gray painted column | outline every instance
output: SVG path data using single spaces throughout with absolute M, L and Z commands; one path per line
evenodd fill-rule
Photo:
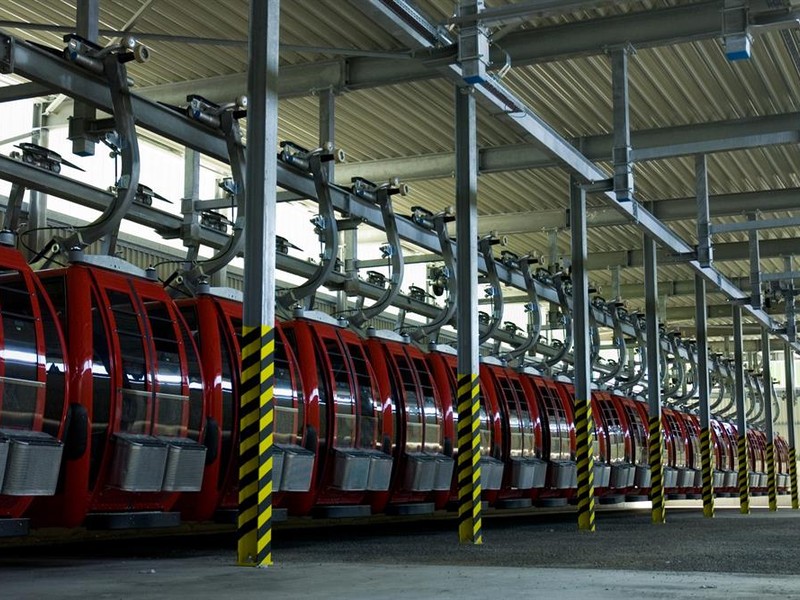
M 800 506 L 798 494 L 797 464 L 796 447 L 796 429 L 794 409 L 795 399 L 795 384 L 794 353 L 789 344 L 785 344 L 784 350 L 785 372 L 785 382 L 788 446 L 789 444 L 789 468 L 791 492 L 792 509 L 797 510 Z
M 38 250 L 44 247 L 50 237 L 44 229 L 47 225 L 47 209 L 48 199 L 47 194 L 36 190 L 29 190 L 29 207 L 28 230 L 33 232 L 29 235 L 26 235 L 25 244 L 34 251 L 29 253 L 29 258 L 33 258 Z M 32 121 L 33 131 L 31 138 L 31 142 L 47 148 L 49 141 L 49 132 L 46 128 L 48 118 L 44 113 L 47 106 L 43 103 L 35 103 L 33 109 L 33 117 Z
M 650 497 L 652 504 L 652 523 L 661 525 L 666 519 L 664 488 L 663 481 L 661 407 L 661 387 L 660 340 L 658 310 L 658 293 L 656 249 L 656 241 L 645 234 L 643 238 L 645 277 L 645 308 L 647 351 L 647 382 L 649 426 L 649 462 L 651 473 L 651 486 Z
M 99 25 L 99 0 L 78 0 L 77 5 L 76 26 L 76 34 L 92 42 L 97 42 Z M 95 154 L 95 143 L 83 136 L 72 139 L 72 152 L 81 156 L 91 156 Z M 96 119 L 96 109 L 91 105 L 76 101 L 73 108 L 73 118 L 85 122 Z
M 586 192 L 572 176 L 570 182 L 570 209 L 572 276 L 572 318 L 574 351 L 573 356 L 575 372 L 575 398 L 574 403 L 576 438 L 578 516 L 578 526 L 580 530 L 595 531 L 595 511 L 593 473 L 593 436 L 594 430 L 591 403 L 591 361 L 590 356 L 588 275 L 585 267 L 587 252 Z
M 456 126 L 456 220 L 457 244 L 456 253 L 458 290 L 457 298 L 458 360 L 458 429 L 459 540 L 463 543 L 482 544 L 481 511 L 479 409 L 479 378 L 477 279 L 477 183 L 478 163 L 477 128 L 475 98 L 473 89 L 455 86 Z
M 714 498 L 712 454 L 713 448 L 710 425 L 710 407 L 709 396 L 710 392 L 707 323 L 707 290 L 705 278 L 695 274 L 696 331 L 698 359 L 696 367 L 699 386 L 699 404 L 700 436 L 703 511 L 705 517 L 714 518 Z M 710 221 L 707 169 L 706 155 L 696 155 L 695 160 L 698 248 L 698 260 L 705 265 L 711 264 L 712 252 L 709 227 Z
M 620 48 L 611 51 L 612 69 L 614 140 L 613 154 L 614 172 L 614 190 L 618 201 L 629 200 L 633 197 L 634 189 L 633 164 L 631 162 L 631 146 L 629 100 L 628 73 L 628 48 Z
M 734 339 L 734 369 L 738 440 L 737 445 L 738 467 L 738 483 L 740 499 L 740 513 L 745 514 L 750 514 L 749 499 L 749 464 L 747 446 L 747 422 L 745 402 L 745 391 L 742 324 L 742 310 L 740 305 L 734 304 L 732 308 Z
M 278 145 L 278 84 L 280 0 L 264 0 L 250 2 L 248 80 L 248 136 L 246 170 L 247 194 L 245 250 L 241 396 L 240 401 L 238 559 L 241 565 L 264 566 L 271 564 L 274 406 L 274 375 L 275 275 L 276 249 L 275 236 L 277 177 L 276 149 Z
M 772 380 L 770 360 L 770 332 L 766 329 L 762 329 L 762 372 L 765 427 L 765 432 L 767 440 L 767 464 L 769 511 L 777 511 L 777 473 L 775 455 L 773 412 Z

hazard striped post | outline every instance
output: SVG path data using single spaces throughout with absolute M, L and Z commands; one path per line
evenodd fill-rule
M 248 143 L 246 153 L 246 215 L 242 357 L 239 409 L 239 498 L 237 555 L 239 565 L 262 567 L 272 565 L 272 487 L 274 415 L 275 240 L 277 167 L 274 153 L 277 145 L 279 28 L 280 0 L 250 1 L 248 81 Z
M 663 476 L 663 465 L 662 461 L 663 451 L 663 446 L 661 418 L 658 416 L 649 418 L 649 438 L 648 442 L 649 450 L 649 463 L 651 474 L 651 479 L 650 498 L 652 505 L 651 519 L 653 524 L 662 524 L 666 522 L 665 498 Z
M 740 512 L 743 514 L 750 514 L 749 495 L 749 472 L 748 449 L 748 444 L 746 432 L 740 432 L 738 439 L 738 461 L 739 465 L 738 476 L 738 480 L 740 503 Z
M 769 511 L 777 511 L 777 478 L 775 456 L 775 446 L 774 441 L 768 441 L 766 449 L 767 455 L 768 492 Z
M 645 234 L 643 238 L 645 278 L 645 307 L 647 354 L 647 384 L 649 427 L 648 445 L 651 476 L 650 498 L 652 505 L 651 519 L 654 524 L 664 524 L 666 519 L 662 455 L 661 393 L 660 336 L 658 318 L 658 298 L 656 241 Z
M 714 494 L 713 481 L 713 467 L 711 459 L 712 446 L 711 441 L 711 431 L 707 428 L 703 428 L 700 435 L 702 480 L 702 495 L 704 516 L 711 518 L 715 516 Z
M 766 442 L 768 490 L 769 511 L 777 511 L 777 479 L 775 453 L 775 441 L 773 417 L 773 392 L 770 359 L 770 331 L 764 327 L 762 331 L 762 345 L 761 349 L 762 359 L 762 370 L 764 411 Z
M 701 470 L 703 511 L 704 517 L 713 518 L 715 510 L 714 501 L 713 471 L 711 434 L 710 427 L 711 420 L 710 405 L 709 358 L 707 332 L 707 291 L 705 278 L 696 274 L 695 282 L 696 333 L 698 357 L 695 376 L 699 378 L 699 407 Z M 710 264 L 713 259 L 713 246 L 711 242 L 710 214 L 707 169 L 707 159 L 705 154 L 697 154 L 695 160 L 697 215 L 698 257 L 702 264 Z
M 573 360 L 575 371 L 575 397 L 574 404 L 576 439 L 578 526 L 581 531 L 595 532 L 595 506 L 593 476 L 593 422 L 591 410 L 591 361 L 589 343 L 589 315 L 588 278 L 586 269 L 587 251 L 586 192 L 580 185 L 576 178 L 572 177 L 570 181 L 570 221 L 572 264 L 572 294 L 573 298 L 572 317 L 574 347 Z
M 594 464 L 592 448 L 593 432 L 593 421 L 590 401 L 583 401 L 576 398 L 575 403 L 575 421 L 577 449 L 577 476 L 578 524 L 579 530 L 594 532 L 596 528 L 595 523 L 595 504 L 593 474 Z
M 479 407 L 478 306 L 475 291 L 478 286 L 477 207 L 478 169 L 477 122 L 474 90 L 470 87 L 455 86 L 456 190 L 456 224 L 457 238 L 456 259 L 458 354 L 458 452 L 459 538 L 461 543 L 482 544 L 481 500 L 480 429 Z
M 251 327 L 244 326 L 243 330 L 242 349 L 242 368 L 240 406 L 240 444 L 238 542 L 240 563 L 245 565 L 264 566 L 271 564 L 271 555 L 272 485 L 274 421 L 274 328 L 269 326 Z
M 796 449 L 793 447 L 789 447 L 789 471 L 791 491 L 791 503 L 792 509 L 797 510 L 800 506 L 798 499 L 797 461 Z
M 798 502 L 798 491 L 797 462 L 795 440 L 795 417 L 794 413 L 795 391 L 794 353 L 790 345 L 787 343 L 784 348 L 786 409 L 788 433 L 789 457 L 789 471 L 792 509 L 797 510 L 800 506 L 800 502 Z M 792 302 L 794 298 L 792 295 Z
M 482 544 L 481 519 L 481 484 L 479 418 L 479 378 L 474 374 L 458 375 L 458 464 L 459 516 L 459 538 L 462 542 Z
M 738 464 L 738 482 L 740 502 L 740 513 L 745 514 L 750 514 L 749 497 L 749 470 L 747 432 L 747 419 L 745 407 L 745 387 L 743 357 L 743 343 L 741 305 L 733 304 L 732 309 L 734 340 L 734 352 L 735 392 L 738 438 L 737 444 Z

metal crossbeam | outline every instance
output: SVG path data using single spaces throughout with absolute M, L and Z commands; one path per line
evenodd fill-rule
M 748 232 L 766 229 L 771 229 L 800 226 L 800 215 L 791 217 L 776 219 L 757 219 L 741 223 L 715 224 L 710 226 L 712 234 L 716 234 L 736 232 Z
M 702 153 L 724 152 L 742 149 L 800 142 L 800 113 L 781 114 L 662 128 L 631 131 L 631 160 L 637 162 Z M 356 174 L 374 180 L 382 180 L 397 176 L 404 180 L 450 178 L 454 168 L 454 152 L 442 152 L 433 154 L 348 163 L 340 167 L 343 180 L 349 181 L 349 177 Z M 533 144 L 511 144 L 481 148 L 480 153 L 480 173 L 486 173 L 555 167 L 555 161 Z M 571 139 L 572 145 L 580 149 L 591 161 L 609 160 L 613 144 L 613 134 L 600 134 Z M 139 91 L 147 96 L 147 88 Z

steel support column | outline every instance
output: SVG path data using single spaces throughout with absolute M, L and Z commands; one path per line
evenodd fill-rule
M 278 77 L 280 0 L 264 0 L 250 2 L 248 91 L 247 200 L 247 228 L 245 242 L 244 294 L 241 392 L 240 404 L 238 558 L 239 564 L 262 567 L 272 564 L 272 490 L 274 408 L 275 251 L 277 168 L 274 154 L 278 144 Z
M 481 520 L 481 469 L 480 465 L 479 402 L 478 309 L 476 291 L 478 286 L 477 209 L 478 165 L 476 109 L 474 90 L 455 86 L 456 142 L 456 214 L 457 242 L 456 253 L 458 290 L 457 295 L 458 363 L 458 425 L 457 429 L 458 449 L 459 539 L 462 543 L 482 544 Z
M 706 282 L 702 276 L 695 275 L 697 366 L 695 376 L 699 378 L 699 417 L 701 430 L 700 434 L 702 481 L 703 512 L 705 517 L 714 518 L 714 503 L 713 471 L 712 456 L 713 446 L 711 441 L 709 395 L 710 391 L 708 361 Z
M 37 250 L 43 248 L 49 239 L 46 234 L 48 195 L 32 188 L 29 192 L 29 214 L 27 226 L 27 232 L 23 234 L 25 238 L 25 244 L 33 250 L 29 258 L 33 258 Z M 49 131 L 46 127 L 48 118 L 45 114 L 45 103 L 36 103 L 33 108 L 33 115 L 31 141 L 46 148 L 49 142 Z
M 76 31 L 78 35 L 92 42 L 97 42 L 99 23 L 99 0 L 77 0 Z M 73 108 L 73 118 L 75 122 L 85 125 L 96 118 L 96 109 L 88 104 L 76 101 Z M 72 152 L 81 156 L 93 156 L 95 152 L 95 142 L 89 139 L 84 134 L 72 139 Z
M 775 441 L 773 415 L 772 381 L 770 359 L 770 332 L 763 328 L 762 333 L 762 372 L 764 404 L 765 432 L 767 440 L 767 466 L 769 511 L 777 511 L 777 477 L 775 455 Z
M 789 451 L 789 469 L 791 492 L 791 497 L 792 509 L 800 509 L 800 503 L 798 491 L 797 461 L 796 446 L 796 429 L 794 409 L 795 399 L 795 384 L 794 353 L 788 343 L 784 345 L 785 377 L 786 407 Z
M 661 350 L 659 342 L 658 295 L 656 244 L 654 239 L 646 235 L 643 238 L 645 258 L 645 305 L 647 352 L 647 383 L 649 426 L 649 462 L 651 473 L 651 486 L 650 497 L 652 504 L 652 523 L 663 524 L 666 520 L 664 487 L 663 482 L 661 407 L 661 371 L 660 356 Z
M 591 366 L 589 332 L 589 310 L 588 277 L 585 265 L 587 254 L 586 192 L 573 176 L 570 180 L 570 210 L 572 270 L 572 319 L 574 347 L 573 356 L 575 372 L 575 400 L 574 404 L 577 452 L 577 474 L 578 526 L 580 530 L 595 531 L 595 507 L 593 473 L 593 447 L 594 429 L 591 402 Z
M 710 420 L 709 386 L 707 320 L 708 316 L 707 305 L 707 291 L 705 278 L 695 274 L 697 360 L 695 377 L 699 377 L 699 409 L 701 453 L 703 516 L 714 518 L 714 497 L 712 453 L 713 447 L 711 439 Z M 695 182 L 697 210 L 698 260 L 702 266 L 709 266 L 713 258 L 709 227 L 710 220 L 706 155 L 695 156 Z
M 631 162 L 631 145 L 630 122 L 628 76 L 628 48 L 621 48 L 613 51 L 611 56 L 612 70 L 614 138 L 613 149 L 613 161 L 614 173 L 613 178 L 614 192 L 618 201 L 632 200 L 634 189 L 633 166 Z
M 735 389 L 738 439 L 737 445 L 738 459 L 738 482 L 740 501 L 740 513 L 745 514 L 750 514 L 749 497 L 749 469 L 747 432 L 747 422 L 745 402 L 745 388 L 743 356 L 742 317 L 742 307 L 735 303 L 732 308 L 734 339 L 734 355 Z

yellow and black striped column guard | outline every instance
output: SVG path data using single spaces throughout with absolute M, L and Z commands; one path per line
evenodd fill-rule
M 480 420 L 479 379 L 477 374 L 458 374 L 458 402 L 457 406 L 458 418 L 457 436 L 458 454 L 459 540 L 463 543 L 482 544 L 480 441 Z
M 789 470 L 790 480 L 791 502 L 792 509 L 796 510 L 800 507 L 800 503 L 798 500 L 798 488 L 797 465 L 796 449 L 793 447 L 789 447 Z
M 578 528 L 583 531 L 595 531 L 595 507 L 593 473 L 594 466 L 592 446 L 593 434 L 593 420 L 590 401 L 575 400 L 575 413 L 577 473 Z
M 749 473 L 748 446 L 746 434 L 740 434 L 737 441 L 738 453 L 738 480 L 740 503 L 740 510 L 741 514 L 750 514 L 749 493 Z
M 767 464 L 768 486 L 768 502 L 770 511 L 777 511 L 777 481 L 776 474 L 775 451 L 775 447 L 774 440 L 768 440 L 766 449 L 767 451 Z
M 662 524 L 666 522 L 666 516 L 663 477 L 662 449 L 663 439 L 662 441 L 661 420 L 659 417 L 650 417 L 649 422 L 649 460 L 651 475 L 651 482 L 650 497 L 652 505 L 652 522 L 655 524 Z
M 274 413 L 274 328 L 263 324 L 259 327 L 243 327 L 241 386 L 239 424 L 239 505 L 238 528 L 238 561 L 240 565 L 264 567 L 272 564 L 271 544 L 272 532 L 272 488 Z
M 713 470 L 711 456 L 712 449 L 711 438 L 711 431 L 707 428 L 702 428 L 700 434 L 701 457 L 703 513 L 705 517 L 713 518 L 715 514 L 715 503 L 713 481 Z

